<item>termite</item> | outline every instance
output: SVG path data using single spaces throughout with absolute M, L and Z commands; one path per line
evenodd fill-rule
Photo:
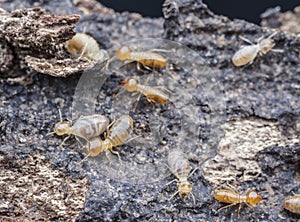
M 80 57 L 85 57 L 91 60 L 104 60 L 108 55 L 105 50 L 100 50 L 99 46 L 95 39 L 92 37 L 86 34 L 82 33 L 77 33 L 73 36 L 74 37 L 66 42 L 66 47 L 68 51 L 72 56 L 82 58 Z
M 167 63 L 167 59 L 165 58 L 161 55 L 157 53 L 150 51 L 136 52 L 132 52 L 128 46 L 122 46 L 116 51 L 116 55 L 118 59 L 122 61 L 126 60 L 130 62 L 135 61 L 141 64 L 146 68 L 161 68 L 165 67 Z
M 290 196 L 284 199 L 283 207 L 288 210 L 294 213 L 299 214 L 300 214 L 300 195 L 298 194 L 299 195 Z
M 148 100 L 154 102 L 161 104 L 165 104 L 169 99 L 168 95 L 167 95 L 163 92 L 162 91 L 155 88 L 147 85 L 143 85 L 139 83 L 138 79 L 134 78 L 129 78 L 119 83 L 129 92 L 139 92 L 147 97 Z
M 195 204 L 195 198 L 192 192 L 192 184 L 187 180 L 189 176 L 193 174 L 197 169 L 197 168 L 193 170 L 191 174 L 189 175 L 191 169 L 188 158 L 187 159 L 186 154 L 181 151 L 177 149 L 176 149 L 169 151 L 168 160 L 167 159 L 169 168 L 173 174 L 174 174 L 177 179 L 173 180 L 168 183 L 169 184 L 175 181 L 177 182 L 178 190 L 178 191 L 173 194 L 169 199 L 170 201 L 175 195 L 179 194 L 182 198 L 188 197 L 191 195 L 193 199 L 193 200 Z
M 109 119 L 108 118 L 104 116 L 99 114 L 95 114 L 86 116 L 81 116 L 71 127 L 71 122 L 69 121 L 64 121 L 62 120 L 62 116 L 60 111 L 59 109 L 60 120 L 61 121 L 56 123 L 54 128 L 54 132 L 50 133 L 51 134 L 55 133 L 60 136 L 65 135 L 69 135 L 63 141 L 61 145 L 68 139 L 69 139 L 71 135 L 73 135 L 77 138 L 78 137 L 88 140 L 90 138 L 97 136 L 101 134 L 106 130 L 109 123 Z
M 242 204 L 243 203 L 244 203 L 249 207 L 253 208 L 253 205 L 257 204 L 264 199 L 264 198 L 255 191 L 250 189 L 245 193 L 247 194 L 239 194 L 239 192 L 233 187 L 228 185 L 230 189 L 224 189 L 216 190 L 215 193 L 215 199 L 221 202 L 225 203 L 229 203 L 230 205 L 225 206 L 219 209 L 219 211 L 226 208 L 239 204 L 238 213 L 238 218 L 240 215 L 240 211 Z
M 115 147 L 123 144 L 128 138 L 133 129 L 133 121 L 131 117 L 127 115 L 123 115 L 118 119 L 116 120 L 108 131 L 108 132 L 104 140 L 103 140 L 99 137 L 95 137 L 88 141 L 87 144 L 87 152 L 88 156 L 96 156 L 100 154 L 102 152 L 106 152 L 106 155 L 109 159 L 108 155 L 108 151 L 109 151 L 114 154 L 118 155 L 119 159 L 120 159 L 119 153 L 118 152 L 113 150 L 113 147 Z
M 275 34 L 276 36 L 276 32 L 272 34 L 267 38 L 262 37 L 257 40 L 257 44 L 255 44 L 249 40 L 240 36 L 241 39 L 252 45 L 242 47 L 241 49 L 236 52 L 232 58 L 232 61 L 235 66 L 242 66 L 244 65 L 253 63 L 254 59 L 256 58 L 258 54 L 265 54 L 270 51 L 278 52 L 282 52 L 282 50 L 272 48 L 275 46 L 274 40 L 270 38 L 272 38 Z

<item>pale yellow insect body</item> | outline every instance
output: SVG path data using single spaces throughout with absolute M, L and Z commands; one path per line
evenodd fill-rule
M 157 68 L 162 68 L 166 66 L 167 62 L 166 58 L 157 53 L 149 51 L 139 52 L 132 52 L 128 46 L 122 46 L 116 51 L 116 55 L 118 59 L 122 61 L 126 60 L 131 61 L 135 61 L 140 63 L 146 67 Z
M 221 189 L 215 191 L 215 199 L 221 202 L 227 203 L 231 204 L 218 209 L 221 210 L 230 207 L 234 205 L 240 204 L 239 206 L 238 213 L 238 217 L 240 214 L 241 204 L 244 203 L 248 205 L 246 206 L 253 207 L 251 206 L 259 203 L 259 202 L 263 200 L 263 197 L 253 190 L 248 190 L 246 194 L 240 194 L 234 189 Z
M 284 202 L 283 207 L 288 210 L 294 213 L 299 214 L 300 214 L 300 195 L 293 195 L 295 196 L 290 196 L 284 199 Z
M 168 95 L 167 95 L 163 92 L 162 91 L 150 86 L 146 85 L 139 84 L 138 80 L 134 78 L 129 78 L 119 83 L 129 92 L 139 92 L 147 97 L 148 100 L 154 102 L 161 104 L 165 104 L 169 99 Z
M 176 149 L 169 151 L 168 160 L 168 165 L 171 171 L 175 176 L 178 179 L 174 181 L 177 181 L 178 191 L 172 195 L 170 199 L 172 199 L 178 192 L 180 196 L 184 198 L 190 195 L 190 193 L 195 203 L 195 198 L 191 192 L 192 188 L 192 184 L 188 181 L 189 174 L 191 170 L 191 168 L 188 160 L 185 153 L 177 149 Z
M 259 39 L 257 44 L 252 43 L 251 41 L 242 37 L 239 37 L 242 39 L 247 42 L 251 44 L 252 45 L 246 46 L 245 46 L 236 52 L 232 58 L 232 61 L 235 66 L 241 66 L 252 63 L 259 53 L 265 54 L 270 51 L 272 51 L 283 52 L 280 50 L 272 49 L 275 45 L 274 41 L 271 39 L 276 33 L 271 34 L 268 38 L 261 38 Z
M 98 114 L 92 114 L 94 115 L 82 116 L 71 126 L 71 123 L 68 121 L 61 121 L 55 124 L 54 131 L 57 135 L 74 135 L 81 138 L 88 139 L 99 135 L 103 133 L 106 129 L 109 123 L 109 119 L 106 117 L 102 115 Z M 69 138 L 68 136 L 64 141 Z
M 100 50 L 99 46 L 96 40 L 92 37 L 86 34 L 82 33 L 77 33 L 73 36 L 74 37 L 66 42 L 66 47 L 68 51 L 72 56 L 77 57 L 85 57 L 91 60 L 103 60 L 108 57 L 107 53 L 103 50 Z
M 100 154 L 101 152 L 105 152 L 109 151 L 115 154 L 120 155 L 115 151 L 113 151 L 113 147 L 115 147 L 123 144 L 128 138 L 133 129 L 133 121 L 131 117 L 127 115 L 123 115 L 117 120 L 115 122 L 109 130 L 105 140 L 101 140 L 101 138 L 99 137 L 95 137 L 93 138 L 87 142 L 87 150 L 88 156 L 96 156 Z

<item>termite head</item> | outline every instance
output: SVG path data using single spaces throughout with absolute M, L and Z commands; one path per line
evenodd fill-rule
M 272 39 L 268 38 L 264 39 L 263 39 L 259 42 L 259 46 L 262 53 L 265 53 L 271 50 L 275 45 L 274 41 Z
M 98 137 L 96 137 L 88 141 L 86 147 L 87 145 L 87 152 L 88 156 L 95 156 L 99 155 L 100 152 L 102 152 L 102 140 Z
M 69 134 L 70 130 L 71 127 L 69 122 L 67 121 L 63 121 L 56 123 L 54 128 L 54 132 L 58 135 L 60 136 L 63 135 Z
M 123 61 L 124 60 L 128 59 L 130 56 L 130 48 L 127 46 L 123 46 L 121 47 L 116 51 L 116 55 L 118 58 L 118 59 Z
M 247 195 L 246 193 L 246 198 L 248 199 L 246 199 L 248 203 L 253 205 L 256 204 L 257 204 L 264 199 L 264 198 L 255 191 L 253 190 L 248 190 Z
M 189 196 L 190 193 L 192 189 L 192 184 L 187 181 L 182 181 L 184 182 L 179 182 L 178 185 L 178 191 L 181 197 L 185 198 L 185 197 Z
M 136 90 L 137 88 L 138 82 L 139 81 L 133 78 L 130 78 L 125 80 L 121 82 L 120 81 L 120 85 L 122 85 L 128 92 L 132 92 Z

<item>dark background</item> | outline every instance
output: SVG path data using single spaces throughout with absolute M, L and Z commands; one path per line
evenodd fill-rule
M 268 8 L 280 6 L 282 12 L 292 10 L 295 6 L 300 5 L 300 0 L 250 0 L 246 1 L 242 0 L 202 0 L 207 4 L 211 10 L 217 14 L 221 14 L 229 17 L 230 18 L 238 18 L 242 19 L 259 24 L 260 22 L 260 14 L 264 12 Z M 143 15 L 143 16 L 156 17 L 162 16 L 162 12 L 161 10 L 164 0 L 101 0 L 97 0 L 104 5 L 108 7 L 112 8 L 120 12 L 124 11 L 137 12 Z

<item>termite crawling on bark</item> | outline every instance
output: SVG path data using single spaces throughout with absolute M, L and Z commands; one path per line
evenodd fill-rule
M 174 180 L 168 183 L 169 184 L 175 181 L 177 182 L 178 187 L 178 191 L 173 194 L 170 198 L 171 200 L 175 195 L 179 194 L 182 198 L 188 197 L 191 195 L 193 199 L 193 200 L 195 204 L 195 198 L 192 192 L 192 184 L 187 180 L 189 176 L 191 169 L 188 158 L 187 159 L 186 154 L 181 151 L 177 149 L 176 149 L 169 151 L 168 160 L 168 165 L 171 171 L 175 176 L 177 179 Z M 198 168 L 194 169 L 190 175 L 192 175 L 197 169 Z
M 95 137 L 88 141 L 87 144 L 87 152 L 88 156 L 96 156 L 100 154 L 102 152 L 106 152 L 106 156 L 108 157 L 107 152 L 109 151 L 117 155 L 118 155 L 119 159 L 120 159 L 119 153 L 113 150 L 113 147 L 115 147 L 123 144 L 128 138 L 133 129 L 133 121 L 131 117 L 127 115 L 124 115 L 117 119 L 108 131 L 108 132 L 104 140 L 103 140 L 99 137 Z
M 116 51 L 116 55 L 118 59 L 122 61 L 126 60 L 130 62 L 133 61 L 135 61 L 141 64 L 145 67 L 152 68 L 164 68 L 167 64 L 167 59 L 165 58 L 161 55 L 157 53 L 150 51 L 137 52 L 131 51 L 129 47 L 127 46 L 122 46 Z
M 109 123 L 109 119 L 108 118 L 104 116 L 99 114 L 95 114 L 86 116 L 81 116 L 72 126 L 70 121 L 63 121 L 62 118 L 60 110 L 59 109 L 60 121 L 56 123 L 54 128 L 54 132 L 50 133 L 51 134 L 55 133 L 56 134 L 60 136 L 64 135 L 68 135 L 63 141 L 61 145 L 68 139 L 69 139 L 71 135 L 73 135 L 77 138 L 78 137 L 88 140 L 90 138 L 97 136 L 101 134 L 106 130 Z
M 283 207 L 287 210 L 296 214 L 300 214 L 300 195 L 298 194 L 299 195 L 295 195 L 287 197 L 284 200 Z
M 226 208 L 239 204 L 238 213 L 238 217 L 239 217 L 242 204 L 243 203 L 252 208 L 254 206 L 253 205 L 257 204 L 264 199 L 264 198 L 255 191 L 253 190 L 248 190 L 245 194 L 241 194 L 232 186 L 228 185 L 230 189 L 220 189 L 215 191 L 215 199 L 221 202 L 225 203 L 229 203 L 229 205 L 227 205 L 219 209 L 219 211 Z
M 99 46 L 95 39 L 92 37 L 86 34 L 82 33 L 76 33 L 74 37 L 66 42 L 66 46 L 67 50 L 72 56 L 82 58 L 80 57 L 85 57 L 91 60 L 104 60 L 108 58 L 108 53 L 104 50 L 100 50 Z
M 257 56 L 259 54 L 265 54 L 270 51 L 279 52 L 284 52 L 281 50 L 272 48 L 275 46 L 274 39 L 273 41 L 272 37 L 277 34 L 276 32 L 272 34 L 269 37 L 265 38 L 262 37 L 257 40 L 257 44 L 252 43 L 251 41 L 245 38 L 241 37 L 240 38 L 248 43 L 252 44 L 251 45 L 245 46 L 236 52 L 232 58 L 232 61 L 235 66 L 242 66 L 247 64 L 251 64 Z
M 119 83 L 129 92 L 139 92 L 147 97 L 148 100 L 156 103 L 163 104 L 167 103 L 167 102 L 169 99 L 168 95 L 161 91 L 162 90 L 157 89 L 154 87 L 146 85 L 143 85 L 139 83 L 138 79 L 134 78 L 129 78 Z

